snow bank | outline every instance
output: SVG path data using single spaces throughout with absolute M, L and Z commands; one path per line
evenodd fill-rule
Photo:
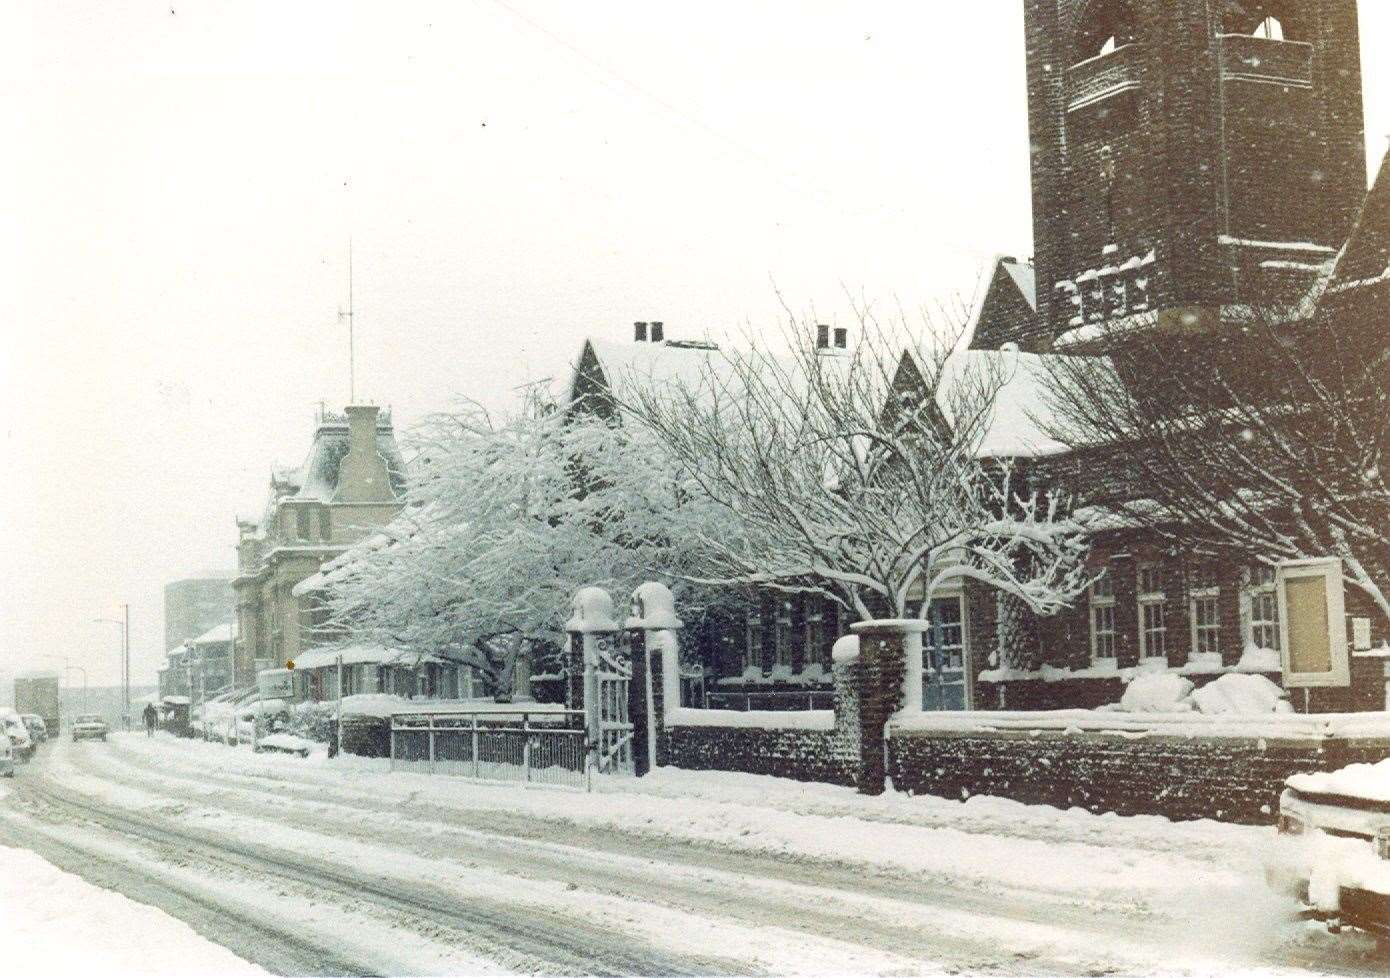
M 1249 716 L 1268 715 L 1274 713 L 1292 713 L 1292 706 L 1284 697 L 1284 690 L 1263 675 L 1226 674 L 1194 691 L 1189 699 L 1203 714 L 1216 715 L 1231 714 Z
M 1390 803 L 1390 758 L 1373 764 L 1354 764 L 1335 771 L 1298 774 L 1287 779 L 1286 785 L 1301 793 L 1341 795 L 1373 801 Z
M 257 745 L 262 749 L 278 751 L 306 756 L 320 745 L 313 741 L 287 733 L 278 733 L 258 739 Z
M 1236 667 L 1237 672 L 1248 673 L 1282 673 L 1282 663 L 1280 653 L 1276 650 L 1248 645 L 1245 649 Z
M 681 708 L 667 710 L 666 721 L 667 726 L 687 726 L 779 730 L 791 729 L 829 731 L 834 729 L 834 712 L 830 710 L 796 711 L 745 711 Z
M 142 976 L 251 975 L 267 973 L 199 935 L 191 927 L 156 908 L 133 901 L 120 894 L 92 885 L 79 877 L 58 869 L 28 850 L 0 847 L 0 957 L 6 974 L 34 977 L 58 975 Z
M 1125 690 L 1120 702 L 1120 708 L 1123 712 L 1168 714 L 1191 711 L 1192 707 L 1187 698 L 1195 686 L 1191 681 L 1179 675 L 1171 673 L 1137 675 Z

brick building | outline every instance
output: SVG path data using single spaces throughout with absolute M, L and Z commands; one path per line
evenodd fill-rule
M 968 355 L 1004 355 L 1015 360 L 1014 380 L 1002 391 L 996 426 L 1008 434 L 984 453 L 1011 456 L 1027 467 L 1035 485 L 1115 493 L 1143 493 L 1105 447 L 1071 451 L 1049 439 L 1039 426 L 1049 358 L 1104 354 L 1128 330 L 1210 335 L 1236 330 L 1253 307 L 1279 307 L 1293 324 L 1317 322 L 1368 341 L 1367 357 L 1383 352 L 1390 301 L 1390 159 L 1367 193 L 1355 0 L 1027 0 L 1026 13 L 1036 266 L 1001 259 L 971 323 Z M 1117 700 L 1132 669 L 1177 671 L 1198 681 L 1232 671 L 1263 673 L 1292 687 L 1294 707 L 1319 712 L 1386 708 L 1384 660 L 1366 652 L 1390 639 L 1390 626 L 1359 590 L 1341 585 L 1340 568 L 1310 566 L 1282 571 L 1178 551 L 1152 533 L 1097 519 L 1090 568 L 1101 578 L 1072 612 L 1041 621 L 974 584 L 962 596 L 970 705 L 1019 709 L 1099 705 Z M 1292 658 L 1290 631 L 1307 636 L 1304 612 L 1326 620 L 1325 660 L 1312 678 Z M 1182 370 L 1182 362 L 1166 362 L 1126 378 L 1130 386 L 1161 384 L 1163 370 Z

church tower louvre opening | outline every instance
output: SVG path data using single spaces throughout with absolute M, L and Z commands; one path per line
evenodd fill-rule
M 1180 317 L 1182 322 L 1220 323 L 1223 308 L 1292 296 L 1311 286 L 1345 240 L 1367 188 L 1357 0 L 1025 0 L 1025 11 L 1039 335 L 1027 339 L 1036 348 L 1121 317 Z

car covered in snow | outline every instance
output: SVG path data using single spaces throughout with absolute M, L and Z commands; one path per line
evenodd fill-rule
M 101 716 L 94 714 L 83 714 L 76 717 L 71 727 L 71 736 L 73 741 L 92 739 L 107 740 L 108 726 L 106 722 Z
M 1347 925 L 1375 935 L 1382 947 L 1390 947 L 1390 759 L 1374 764 L 1356 764 L 1333 772 L 1300 774 L 1287 779 L 1278 814 L 1279 845 L 1269 873 L 1272 882 L 1297 894 L 1310 918 L 1326 921 L 1333 931 Z
M 36 744 L 40 744 L 46 741 L 48 737 L 47 726 L 43 718 L 35 714 L 21 714 L 21 719 L 24 723 L 32 741 Z
M 12 709 L 6 708 L 0 708 L 0 731 L 7 735 L 15 758 L 25 763 L 33 757 L 36 747 L 20 715 Z
M 13 778 L 15 774 L 16 757 L 9 736 L 0 730 L 0 776 Z

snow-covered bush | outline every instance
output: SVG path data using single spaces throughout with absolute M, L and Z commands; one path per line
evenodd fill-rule
M 1119 703 L 1101 708 L 1108 712 L 1165 714 L 1195 712 L 1207 715 L 1227 715 L 1254 716 L 1293 712 L 1284 690 L 1264 676 L 1234 673 L 1224 675 L 1200 687 L 1195 687 L 1192 681 L 1174 672 L 1138 673 L 1129 683 Z
M 303 738 L 321 743 L 327 743 L 330 739 L 330 725 L 336 715 L 336 702 L 304 702 L 295 705 L 291 711 L 288 729 L 290 733 Z
M 1193 691 L 1194 685 L 1190 680 L 1174 673 L 1152 673 L 1137 675 L 1128 685 L 1120 701 L 1120 709 L 1125 712 L 1142 713 L 1170 713 L 1191 711 L 1194 707 L 1188 698 Z
M 1191 693 L 1191 700 L 1201 713 L 1213 715 L 1238 715 L 1247 716 L 1294 712 L 1283 689 L 1262 675 L 1238 674 L 1223 675 Z

